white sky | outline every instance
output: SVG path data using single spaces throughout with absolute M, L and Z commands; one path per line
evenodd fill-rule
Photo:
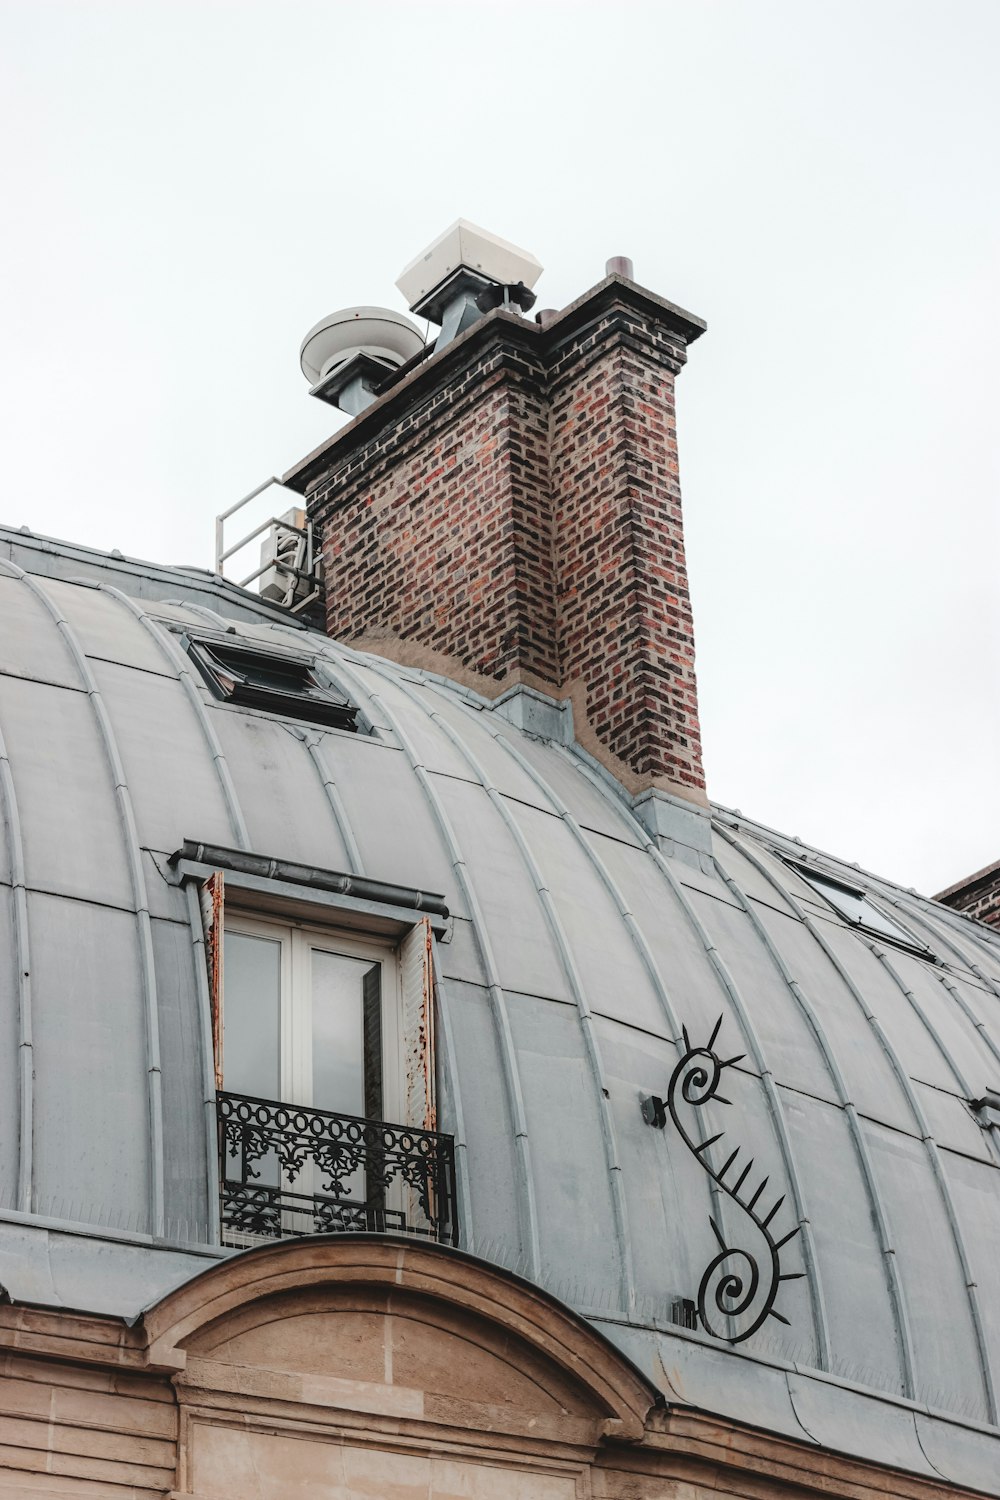
M 681 457 L 709 790 L 714 798 L 921 890 L 934 891 L 1000 856 L 997 363 L 1000 255 L 1000 0 L 660 0 L 656 3 L 353 3 L 0 0 L 0 519 L 41 532 L 162 561 L 211 565 L 213 515 L 331 434 L 338 415 L 307 396 L 296 353 L 305 329 L 336 306 L 373 302 L 404 309 L 393 279 L 412 256 L 460 214 L 532 250 L 545 265 L 538 305 L 559 307 L 600 279 L 608 255 L 632 255 L 638 280 L 709 320 L 680 383 Z

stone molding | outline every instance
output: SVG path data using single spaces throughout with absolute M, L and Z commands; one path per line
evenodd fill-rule
M 943 1500 L 977 1493 L 931 1477 L 852 1459 L 808 1441 L 766 1432 L 663 1398 L 640 1372 L 590 1324 L 538 1287 L 462 1252 L 400 1239 L 358 1235 L 284 1241 L 225 1259 L 161 1299 L 131 1327 L 119 1318 L 0 1304 L 0 1494 L 188 1500 L 281 1500 L 293 1490 L 313 1500 L 350 1500 L 388 1493 L 401 1500 L 679 1500 L 740 1496 L 750 1500 Z

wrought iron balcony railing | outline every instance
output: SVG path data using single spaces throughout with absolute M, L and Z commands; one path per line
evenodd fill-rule
M 220 1213 L 223 1244 L 245 1245 L 258 1239 L 349 1231 L 410 1233 L 457 1245 L 454 1139 L 444 1134 L 220 1091 L 217 1096 L 220 1170 Z

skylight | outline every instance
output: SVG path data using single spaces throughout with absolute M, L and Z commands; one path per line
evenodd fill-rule
M 242 642 L 187 638 L 187 649 L 212 691 L 222 700 L 356 732 L 358 709 L 344 696 L 319 680 L 311 659 L 271 651 Z
M 874 903 L 864 890 L 810 867 L 794 863 L 791 867 L 851 925 L 870 935 L 880 937 L 915 952 L 926 955 L 930 950 L 901 925 Z

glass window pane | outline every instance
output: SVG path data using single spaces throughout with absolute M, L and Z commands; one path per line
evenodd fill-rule
M 224 942 L 223 1064 L 225 1089 L 272 1100 L 280 1099 L 280 997 L 281 945 L 279 941 L 226 930 Z
M 899 924 L 881 910 L 863 893 L 845 889 L 833 882 L 825 880 L 814 872 L 802 872 L 808 882 L 851 922 L 870 932 L 880 933 L 918 949 L 924 947 Z
M 852 923 L 864 922 L 865 904 L 862 896 L 821 880 L 817 879 L 814 883 L 817 889 Z
M 371 995 L 372 985 L 365 977 L 380 967 L 370 961 L 312 948 L 312 1102 L 316 1107 L 357 1115 L 365 1114 L 365 993 Z M 376 1058 L 373 1065 L 380 1070 L 381 1058 Z M 373 1030 L 369 1016 L 369 1036 Z

